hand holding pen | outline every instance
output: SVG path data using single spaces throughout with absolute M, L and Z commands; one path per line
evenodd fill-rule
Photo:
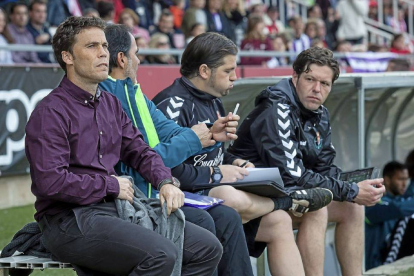
M 223 142 L 237 139 L 236 131 L 240 117 L 230 112 L 227 116 L 223 117 L 222 118 L 217 110 L 218 119 L 214 122 L 214 123 L 210 130 L 212 134 L 215 141 Z

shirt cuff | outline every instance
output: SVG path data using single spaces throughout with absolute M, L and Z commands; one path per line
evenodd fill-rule
M 349 183 L 349 190 L 347 196 L 346 201 L 353 202 L 358 194 L 359 192 L 359 186 L 355 183 Z
M 115 177 L 111 176 L 107 176 L 106 179 L 107 183 L 107 187 L 106 191 L 108 196 L 113 196 L 114 198 L 118 197 L 120 191 L 119 190 L 119 185 L 118 181 Z

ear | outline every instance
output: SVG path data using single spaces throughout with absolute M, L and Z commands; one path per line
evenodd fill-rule
M 389 176 L 385 176 L 383 177 L 384 179 L 384 183 L 386 187 L 390 187 L 389 186 L 391 182 L 391 178 Z
M 200 64 L 199 71 L 199 76 L 203 79 L 205 80 L 209 79 L 209 78 L 211 74 L 211 70 L 206 64 L 202 64 L 201 66 Z
M 293 72 L 292 79 L 293 84 L 296 89 L 298 78 L 299 80 L 299 75 L 295 72 Z
M 61 53 L 63 61 L 67 64 L 65 65 L 73 65 L 73 60 L 74 60 L 73 56 L 70 52 L 66 51 L 62 51 Z
M 119 52 L 117 55 L 117 63 L 118 67 L 122 69 L 126 68 L 128 61 L 126 56 L 123 52 Z

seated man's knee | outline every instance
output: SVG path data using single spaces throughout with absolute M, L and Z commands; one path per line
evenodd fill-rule
M 159 273 L 163 275 L 169 275 L 173 270 L 176 261 L 178 256 L 178 250 L 176 246 L 170 241 L 165 241 L 163 238 L 162 240 L 166 242 L 159 242 L 154 244 L 154 250 L 148 253 L 147 259 L 143 261 L 140 258 L 140 263 L 137 265 L 136 270 L 139 275 L 141 274 L 144 275 L 147 273 L 152 272 Z
M 239 213 L 249 209 L 252 205 L 251 201 L 244 192 L 237 190 L 233 187 L 226 185 L 214 188 L 210 191 L 209 196 L 219 198 L 224 200 L 224 204 L 234 209 Z
M 357 223 L 355 222 L 362 224 L 365 215 L 363 206 L 354 203 L 346 202 L 334 202 L 333 201 L 332 206 L 328 205 L 329 216 L 329 220 L 333 222 L 344 223 Z
M 303 217 L 305 219 L 316 220 L 319 222 L 323 222 L 327 223 L 328 217 L 328 211 L 327 206 L 316 211 L 306 213 Z
M 260 231 L 263 241 L 268 242 L 272 242 L 278 240 L 282 240 L 286 238 L 293 239 L 292 224 L 292 219 L 286 211 L 278 210 L 265 215 L 262 217 L 260 225 Z
M 360 221 L 362 222 L 365 216 L 364 207 L 364 206 L 358 204 L 347 202 L 345 202 L 341 203 L 344 205 L 343 212 L 343 220 L 353 220 Z
M 209 231 L 214 234 L 216 234 L 215 223 L 215 222 L 209 212 L 196 208 L 183 206 L 181 209 L 184 213 L 186 221 L 188 221 Z
M 216 227 L 217 231 L 220 229 L 233 229 L 240 225 L 241 228 L 241 218 L 239 214 L 238 214 L 236 210 L 228 206 L 223 205 L 219 205 L 219 206 L 212 208 L 208 210 L 209 214 L 213 217 Z
M 288 213 L 285 211 L 281 210 L 277 210 L 277 211 L 272 212 L 262 217 L 263 225 L 272 230 L 276 231 L 291 230 L 292 228 L 292 220 Z

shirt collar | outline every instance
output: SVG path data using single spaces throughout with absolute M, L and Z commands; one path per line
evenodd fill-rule
M 213 100 L 217 98 L 217 97 L 214 96 L 196 88 L 194 84 L 187 78 L 183 76 L 181 78 L 184 84 L 188 87 L 189 87 L 188 91 L 194 96 L 203 100 Z
M 85 104 L 89 102 L 94 100 L 94 97 L 88 92 L 82 89 L 69 80 L 65 74 L 60 85 L 60 86 L 75 98 Z M 95 96 L 95 99 L 98 101 L 102 93 L 102 91 L 98 86 Z

